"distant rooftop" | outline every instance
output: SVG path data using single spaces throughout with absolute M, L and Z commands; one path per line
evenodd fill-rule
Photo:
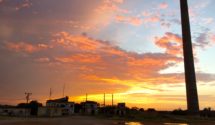
M 47 103 L 54 102 L 59 102 L 60 103 L 64 102 L 68 102 L 69 99 L 67 95 L 66 97 L 60 98 L 59 99 L 47 100 Z

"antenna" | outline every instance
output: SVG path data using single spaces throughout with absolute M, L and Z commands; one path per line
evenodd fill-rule
M 52 93 L 52 89 L 50 87 L 50 92 L 49 95 L 50 93 L 49 98 L 51 100 Z
M 32 93 L 25 92 L 26 98 L 27 105 L 30 99 L 30 95 L 31 97 Z
M 65 84 L 64 82 L 63 89 L 63 98 L 64 96 L 65 88 Z

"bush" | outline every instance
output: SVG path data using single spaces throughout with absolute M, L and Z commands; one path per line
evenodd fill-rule
M 175 115 L 186 115 L 188 113 L 180 108 L 178 109 L 176 109 L 172 111 L 172 114 Z

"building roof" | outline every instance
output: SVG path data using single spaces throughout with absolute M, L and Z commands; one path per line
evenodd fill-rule
M 62 98 L 51 100 L 47 100 L 47 103 L 53 102 L 64 103 L 66 102 L 67 104 L 69 99 L 68 96 L 67 96 Z
M 81 102 L 81 104 L 87 104 L 85 103 L 92 104 L 99 104 L 97 102 L 93 101 L 84 101 L 86 102 Z

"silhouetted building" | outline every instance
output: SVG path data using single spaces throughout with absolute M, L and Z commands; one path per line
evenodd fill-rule
M 117 106 L 117 110 L 116 108 L 117 115 L 122 116 L 124 116 L 126 113 L 126 104 L 124 103 L 118 103 Z
M 81 105 L 82 109 L 81 107 L 81 111 L 83 114 L 90 115 L 94 115 L 98 114 L 98 110 L 99 104 L 97 102 L 93 101 L 85 101 L 87 102 L 82 102 Z
M 30 116 L 31 110 L 32 109 L 27 108 L 29 109 L 25 108 L 18 108 L 14 106 L 8 106 L 4 107 L 0 107 L 0 115 L 5 116 L 12 116 L 21 117 Z
M 58 117 L 63 115 L 63 111 L 62 113 L 63 109 L 62 108 L 54 107 L 39 107 L 38 110 L 37 116 L 42 117 Z
M 70 115 L 74 114 L 74 110 L 75 104 L 74 102 L 69 102 L 69 98 L 66 96 L 67 97 L 51 100 L 47 100 L 46 105 L 46 107 L 58 108 L 62 108 L 62 115 Z
M 75 108 L 74 106 L 75 111 L 74 109 L 75 113 L 81 113 L 82 105 L 78 103 L 75 103 Z
M 126 105 L 125 103 L 118 103 L 117 105 L 113 105 L 112 107 L 112 105 L 108 105 L 104 107 L 101 107 L 100 109 L 100 113 L 101 113 L 109 117 L 116 116 L 117 115 L 118 116 L 122 116 L 126 115 L 126 108 L 127 110 Z

